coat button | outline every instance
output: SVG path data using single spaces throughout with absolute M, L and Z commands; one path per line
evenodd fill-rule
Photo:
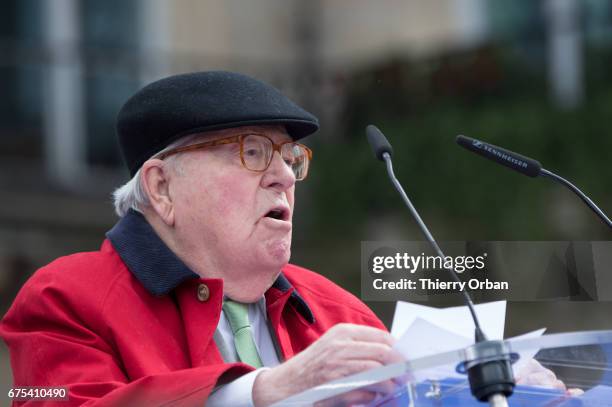
M 204 302 L 208 300 L 210 296 L 210 292 L 208 286 L 205 284 L 199 284 L 197 288 L 197 297 L 200 302 Z

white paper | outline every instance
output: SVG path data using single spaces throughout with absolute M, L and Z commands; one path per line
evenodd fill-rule
M 519 352 L 520 359 L 513 365 L 513 371 L 516 379 L 522 375 L 528 373 L 522 371 L 525 366 L 527 366 L 528 362 L 537 354 L 540 349 L 539 348 L 535 349 L 532 349 Z M 546 330 L 546 328 L 542 328 L 537 330 L 508 339 L 511 343 L 514 340 L 523 339 L 542 336 Z
M 465 306 L 461 306 L 445 308 L 436 308 L 399 301 L 397 302 L 392 326 L 391 333 L 398 340 L 413 322 L 418 318 L 422 319 L 443 328 L 448 331 L 465 337 L 470 338 L 474 336 L 474 324 L 469 309 Z M 506 308 L 506 301 L 498 301 L 494 302 L 479 304 L 475 305 L 475 310 L 483 330 L 489 339 L 503 339 L 504 331 Z
M 407 360 L 411 360 L 444 352 L 465 348 L 474 344 L 474 326 L 470 313 L 466 306 L 439 309 L 430 307 L 402 302 L 398 302 L 392 328 L 392 333 L 394 337 L 398 338 L 394 348 L 400 352 Z M 489 339 L 503 339 L 506 301 L 499 301 L 475 306 L 482 328 Z M 414 372 L 417 381 L 428 379 L 441 379 L 449 377 L 466 377 L 456 372 L 456 366 L 442 366 L 422 372 Z M 527 351 L 521 352 L 519 361 L 513 366 L 515 374 L 525 367 L 528 361 L 532 359 L 539 349 L 534 349 Z M 510 341 L 524 338 L 541 336 L 546 329 L 541 329 L 517 337 L 511 338 Z
M 412 324 L 406 331 L 404 335 L 395 343 L 394 348 L 400 352 L 407 360 L 415 359 L 448 351 L 465 348 L 473 344 L 474 341 L 464 336 L 456 334 L 421 318 L 416 318 Z
M 408 360 L 413 360 L 418 358 L 443 352 L 465 348 L 471 345 L 474 341 L 461 335 L 458 335 L 421 318 L 417 317 L 398 341 L 394 344 L 394 349 L 398 351 Z M 416 381 L 428 380 L 439 380 L 450 377 L 459 377 L 463 376 L 455 371 L 456 365 L 447 365 L 425 370 L 414 372 L 413 376 Z

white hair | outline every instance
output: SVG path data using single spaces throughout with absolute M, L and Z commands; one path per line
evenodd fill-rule
M 112 193 L 115 211 L 119 217 L 124 217 L 130 209 L 141 212 L 144 207 L 150 206 L 150 201 L 141 179 L 141 169 L 139 169 L 133 177 L 127 182 L 118 188 Z M 201 137 L 203 134 L 194 134 L 182 138 L 172 143 L 162 150 L 151 157 L 153 158 L 161 153 L 174 148 L 189 144 L 194 140 Z M 165 161 L 171 164 L 175 164 L 176 155 L 171 155 Z
M 115 211 L 120 218 L 126 215 L 130 209 L 141 212 L 140 208 L 145 207 L 150 205 L 150 202 L 141 182 L 141 172 L 140 168 L 133 177 L 126 183 L 117 189 L 112 193 Z

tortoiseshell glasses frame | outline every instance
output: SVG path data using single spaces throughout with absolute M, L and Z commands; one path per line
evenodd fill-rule
M 153 157 L 162 160 L 174 154 L 208 148 L 228 144 L 239 143 L 240 149 L 240 159 L 243 166 L 250 171 L 259 172 L 263 172 L 267 170 L 271 164 L 274 151 L 278 152 L 285 163 L 292 169 L 297 181 L 305 179 L 308 173 L 309 164 L 312 159 L 312 150 L 300 143 L 292 141 L 288 141 L 280 143 L 276 143 L 269 137 L 263 134 L 255 133 L 247 133 L 209 141 L 205 141 L 184 146 L 177 147 L 163 152 Z

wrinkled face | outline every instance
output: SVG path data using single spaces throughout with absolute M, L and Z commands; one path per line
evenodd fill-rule
M 289 260 L 290 256 L 295 177 L 291 169 L 276 151 L 268 169 L 263 172 L 252 172 L 243 167 L 240 158 L 239 143 L 234 143 L 178 154 L 175 173 L 169 187 L 173 199 L 175 214 L 175 227 L 181 245 L 202 258 L 212 277 L 221 274 L 224 278 L 253 280 L 253 273 L 262 273 L 261 277 L 271 284 L 280 270 Z M 204 137 L 193 142 L 213 140 L 251 132 L 265 134 L 276 143 L 291 140 L 282 126 L 249 126 L 204 133 Z

